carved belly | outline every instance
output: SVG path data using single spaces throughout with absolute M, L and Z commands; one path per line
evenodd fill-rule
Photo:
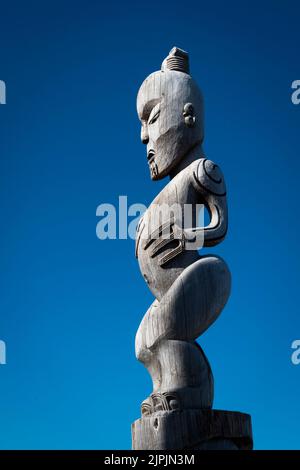
M 182 241 L 174 229 L 174 220 L 170 219 L 166 221 L 153 230 L 149 228 L 149 218 L 146 212 L 138 227 L 138 232 L 136 242 L 136 255 L 138 259 L 141 272 L 152 293 L 159 301 L 184 269 L 199 258 L 197 251 L 186 251 Z

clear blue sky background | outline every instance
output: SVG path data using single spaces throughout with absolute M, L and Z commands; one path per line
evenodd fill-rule
M 300 405 L 299 401 L 300 367 L 291 364 L 291 342 L 300 338 L 299 294 L 299 149 L 300 106 L 291 104 L 291 82 L 299 78 L 300 8 L 297 1 L 148 1 L 53 1 L 0 2 L 0 78 L 7 83 L 7 106 L 0 106 L 0 197 L 1 219 L 0 246 L 0 338 L 7 342 L 7 365 L 0 367 L 0 447 L 4 449 L 60 448 L 94 448 L 127 449 L 131 447 L 130 425 L 140 414 L 140 403 L 151 391 L 150 377 L 134 355 L 134 338 L 137 327 L 152 298 L 140 274 L 134 255 L 133 240 L 101 241 L 96 238 L 96 207 L 103 202 L 118 204 L 118 195 L 128 195 L 128 203 L 149 203 L 165 183 L 150 181 L 135 108 L 136 93 L 141 82 L 150 72 L 159 69 L 162 60 L 174 44 L 190 52 L 192 74 L 203 90 L 206 106 L 206 130 L 205 151 L 224 171 L 229 192 L 230 227 L 227 239 L 212 251 L 226 258 L 232 272 L 233 286 L 231 298 L 220 318 L 199 341 L 209 358 L 215 377 L 215 408 L 249 412 L 252 416 L 256 449 L 300 449 Z

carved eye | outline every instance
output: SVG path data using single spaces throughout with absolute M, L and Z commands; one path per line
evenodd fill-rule
M 160 109 L 158 109 L 152 116 L 152 112 L 149 118 L 148 124 L 150 125 L 154 123 L 158 118 L 160 114 Z

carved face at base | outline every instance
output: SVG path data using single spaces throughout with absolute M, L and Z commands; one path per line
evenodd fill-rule
M 183 72 L 166 70 L 153 73 L 142 83 L 137 98 L 137 112 L 142 125 L 141 134 L 141 141 L 147 145 L 147 156 L 152 180 L 157 180 L 167 176 L 189 152 L 195 146 L 203 141 L 203 102 L 201 93 L 191 76 Z

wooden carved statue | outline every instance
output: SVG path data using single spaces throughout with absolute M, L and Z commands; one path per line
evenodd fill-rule
M 225 180 L 219 166 L 204 156 L 202 145 L 204 137 L 203 120 L 203 97 L 197 85 L 190 75 L 188 54 L 179 48 L 173 48 L 162 64 L 161 70 L 153 73 L 146 78 L 139 90 L 137 100 L 137 111 L 142 126 L 140 139 L 147 147 L 147 157 L 152 181 L 169 176 L 170 180 L 145 212 L 138 225 L 136 239 L 136 252 L 141 272 L 155 298 L 142 320 L 136 335 L 136 356 L 147 368 L 153 380 L 153 392 L 143 401 L 141 409 L 142 417 L 132 424 L 132 449 L 252 449 L 251 419 L 249 415 L 237 412 L 213 410 L 213 376 L 208 360 L 196 340 L 219 316 L 230 295 L 231 277 L 230 272 L 224 260 L 216 255 L 201 255 L 201 248 L 218 245 L 226 235 L 228 222 Z M 197 225 L 199 205 L 206 206 L 210 219 L 207 226 Z M 191 208 L 188 225 L 185 219 L 185 206 Z M 178 209 L 173 211 L 161 210 L 163 206 Z

